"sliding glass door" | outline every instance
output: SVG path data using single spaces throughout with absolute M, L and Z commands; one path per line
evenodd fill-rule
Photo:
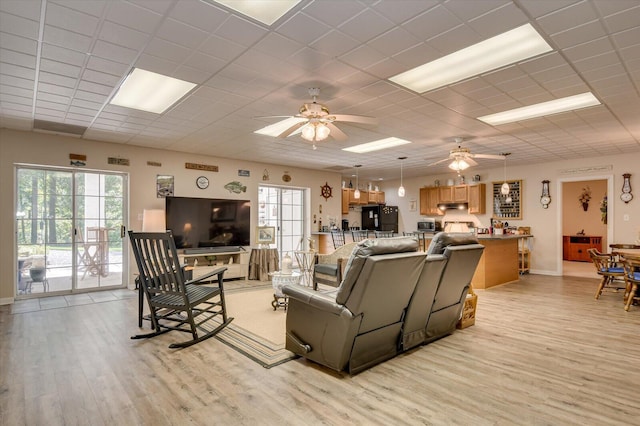
M 291 253 L 296 250 L 302 250 L 306 247 L 305 240 L 306 237 L 305 232 L 304 219 L 307 209 L 306 204 L 306 189 L 270 186 L 263 185 L 259 187 L 258 200 L 259 204 L 258 215 L 258 219 L 259 225 L 272 226 L 276 227 L 276 244 L 281 261 L 284 253 Z
M 16 171 L 16 242 L 17 264 L 16 285 L 18 297 L 34 295 L 62 294 L 80 291 L 124 286 L 125 268 L 121 230 L 125 223 L 127 178 L 125 174 L 92 172 L 81 170 L 51 169 L 28 167 L 18 167 Z

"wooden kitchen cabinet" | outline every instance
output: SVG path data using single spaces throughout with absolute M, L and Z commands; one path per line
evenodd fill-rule
M 477 185 L 471 185 L 467 187 L 467 199 L 469 207 L 468 210 L 470 214 L 486 214 L 486 184 L 479 184 Z
M 466 185 L 458 185 L 451 187 L 452 201 L 453 202 L 467 202 L 468 200 L 467 190 L 468 186 Z
M 368 197 L 369 203 L 370 204 L 385 204 L 385 193 L 382 191 L 368 191 L 369 199 Z
M 437 202 L 442 203 L 452 203 L 453 201 L 453 187 L 451 186 L 440 186 L 442 187 L 437 187 L 438 198 Z
M 437 205 L 440 201 L 439 200 L 439 189 L 442 187 L 425 187 L 420 189 L 420 215 L 442 215 L 445 213 L 439 209 Z
M 349 212 L 349 188 L 342 188 L 341 208 L 342 214 L 348 214 Z

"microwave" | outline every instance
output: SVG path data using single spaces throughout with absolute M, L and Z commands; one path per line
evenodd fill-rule
M 439 222 L 435 222 L 437 221 L 433 220 L 425 220 L 417 222 L 417 230 L 421 232 L 434 232 L 434 233 L 440 230 Z

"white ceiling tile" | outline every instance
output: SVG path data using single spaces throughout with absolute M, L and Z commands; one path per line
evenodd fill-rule
M 39 80 L 38 89 L 39 92 L 56 94 L 63 96 L 72 97 L 74 94 L 74 87 L 67 87 L 49 83 L 44 82 L 41 78 L 40 82 Z
M 179 65 L 178 63 L 174 62 L 161 58 L 146 54 L 142 54 L 135 64 L 135 67 L 161 74 L 166 75 L 171 75 Z
M 35 55 L 37 50 L 37 43 L 35 40 L 31 40 L 27 38 L 21 37 L 6 33 L 0 31 L 0 46 L 5 49 Z
M 93 36 L 98 26 L 98 18 L 72 9 L 60 6 L 55 3 L 48 3 L 46 10 L 46 21 L 48 25 L 66 29 L 73 32 L 89 36 Z
M 464 25 L 461 25 L 448 31 L 442 33 L 429 40 L 429 44 L 445 54 L 451 53 L 469 46 L 469 40 L 480 40 L 476 33 L 470 28 Z
M 81 80 L 78 86 L 78 90 L 81 90 L 102 95 L 108 95 L 114 90 L 113 86 L 107 86 L 95 83 L 89 81 Z
M 368 45 L 386 55 L 391 56 L 417 45 L 422 41 L 401 27 L 396 27 L 369 42 Z
M 153 33 L 162 19 L 162 16 L 149 10 L 137 6 L 129 2 L 119 1 L 121 2 L 109 2 L 109 6 L 106 14 L 107 20 L 147 33 Z
M 47 4 L 57 4 L 66 8 L 75 10 L 91 15 L 99 17 L 103 14 L 106 7 L 110 2 L 110 0 L 84 0 L 80 1 L 76 0 L 47 0 Z
M 130 65 L 112 61 L 94 56 L 90 56 L 87 62 L 86 69 L 94 70 L 109 74 L 120 77 L 124 77 L 128 72 L 130 68 Z
M 422 40 L 427 40 L 462 24 L 464 22 L 453 14 L 442 5 L 437 5 L 431 9 L 402 24 L 402 27 Z
M 176 5 L 171 11 L 169 16 L 175 19 L 208 32 L 215 30 L 219 26 L 228 18 L 229 12 L 213 5 L 199 0 L 179 0 Z
M 150 39 L 150 35 L 122 25 L 119 25 L 109 21 L 105 21 L 102 26 L 99 34 L 99 38 L 104 41 L 131 49 L 138 50 L 142 49 Z
M 117 85 L 121 77 L 89 69 L 85 69 L 82 75 L 82 80 L 97 83 L 103 85 L 114 87 Z
M 361 42 L 365 42 L 382 34 L 393 28 L 394 24 L 393 22 L 371 9 L 365 9 L 363 11 L 339 26 L 339 29 L 346 34 Z
M 184 61 L 188 57 L 191 52 L 191 50 L 182 46 L 161 39 L 155 38 L 149 44 L 144 51 L 144 53 L 158 57 L 170 61 L 179 63 Z
M 192 49 L 198 46 L 208 37 L 208 33 L 194 27 L 172 19 L 168 19 L 163 21 L 156 33 L 157 36 L 163 39 L 172 41 L 172 42 L 188 48 Z
M 40 17 L 41 6 L 41 2 L 36 0 L 29 1 L 19 0 L 3 0 L 0 4 L 0 11 L 6 12 L 10 14 L 29 19 L 34 21 L 38 21 Z
M 484 14 L 480 14 L 476 17 L 469 19 L 469 26 L 485 39 L 502 33 L 527 23 L 527 18 L 520 8 L 510 2 L 500 2 L 502 5 Z M 484 4 L 493 2 L 474 2 Z M 458 2 L 466 5 L 469 2 Z
M 222 38 L 215 35 L 213 35 L 201 44 L 200 50 L 204 53 L 226 60 L 230 60 L 235 58 L 241 54 L 246 48 L 237 43 Z
M 347 64 L 355 68 L 364 69 L 370 66 L 383 60 L 385 56 L 371 48 L 366 45 L 363 45 L 359 47 L 340 57 L 340 60 L 344 61 Z
M 16 65 L 29 68 L 35 68 L 36 64 L 36 56 L 22 53 L 10 50 L 0 48 L 0 59 L 1 63 L 4 63 Z
M 60 75 L 73 78 L 76 78 L 80 76 L 81 68 L 77 66 L 63 63 L 43 58 L 40 63 L 40 70 L 42 71 Z
M 331 30 L 331 27 L 321 22 L 314 19 L 303 13 L 299 13 L 295 15 L 295 19 L 292 18 L 285 22 L 277 28 L 277 33 L 278 33 L 304 44 L 309 44 Z
M 5 75 L 16 77 L 29 79 L 33 79 L 35 75 L 35 70 L 32 68 L 25 67 L 7 63 L 0 62 L 0 72 Z
M 573 4 L 583 1 L 584 0 L 521 0 L 520 2 L 524 7 L 534 18 L 542 16 L 564 8 Z
M 44 32 L 44 41 L 47 43 L 80 52 L 88 52 L 92 42 L 91 38 L 87 36 L 75 33 L 59 28 L 53 26 L 45 25 Z
M 42 58 L 45 58 L 77 66 L 83 66 L 87 59 L 87 55 L 83 53 L 57 46 L 44 43 L 42 45 Z
M 410 69 L 442 57 L 442 53 L 426 43 L 422 43 L 417 45 L 413 46 L 406 50 L 393 55 L 393 59 L 397 60 L 397 61 L 406 65 L 407 69 Z
M 10 94 L 6 93 L 6 94 L 3 93 L 0 98 L 3 103 L 10 103 L 22 105 L 31 105 L 33 101 L 33 98 Z
M 171 76 L 172 77 L 176 78 L 193 83 L 198 84 L 202 84 L 211 77 L 211 72 L 200 69 L 190 67 L 183 65 L 177 68 Z
M 637 4 L 636 7 L 631 8 L 606 17 L 605 19 L 605 23 L 610 31 L 615 32 L 621 31 L 636 27 L 640 24 L 640 4 Z
M 537 19 L 538 24 L 549 34 L 553 34 L 565 31 L 571 28 L 596 20 L 598 16 L 589 2 L 583 2 L 574 3 L 564 8 L 560 9 L 541 17 Z
M 175 5 L 175 0 L 127 0 L 141 7 L 158 13 L 159 14 L 163 14 L 167 12 L 171 8 Z
M 359 44 L 356 40 L 341 32 L 336 30 L 331 30 L 310 44 L 310 47 L 322 53 L 331 57 L 337 57 L 355 48 Z
M 266 35 L 267 31 L 263 28 L 242 18 L 235 16 L 230 16 L 216 31 L 216 35 L 246 47 L 249 47 Z
M 184 61 L 184 65 L 190 67 L 198 69 L 202 71 L 207 71 L 210 75 L 215 73 L 225 66 L 226 62 L 220 59 L 201 53 L 196 52 L 188 57 L 186 61 Z
M 560 49 L 563 49 L 580 44 L 591 41 L 595 39 L 600 38 L 606 35 L 606 31 L 599 20 L 593 21 L 553 35 L 552 39 Z
M 0 27 L 3 32 L 9 33 L 14 35 L 31 39 L 38 39 L 39 27 L 38 22 L 18 16 L 8 14 L 4 12 L 0 12 Z
M 279 58 L 284 59 L 292 55 L 296 52 L 302 49 L 305 45 L 276 33 L 270 33 L 259 41 L 251 48 L 259 51 L 268 52 L 268 54 Z
M 137 54 L 135 50 L 100 40 L 97 40 L 92 50 L 91 54 L 101 58 L 125 64 L 131 63 L 136 58 Z
M 33 99 L 33 90 L 31 89 L 13 86 L 8 86 L 0 83 L 0 95 L 10 95 Z

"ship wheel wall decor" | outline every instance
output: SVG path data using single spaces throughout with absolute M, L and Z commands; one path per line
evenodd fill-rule
M 322 195 L 325 199 L 325 201 L 332 197 L 332 186 L 331 188 L 328 184 L 328 182 L 326 182 L 325 185 L 321 186 L 321 197 Z

